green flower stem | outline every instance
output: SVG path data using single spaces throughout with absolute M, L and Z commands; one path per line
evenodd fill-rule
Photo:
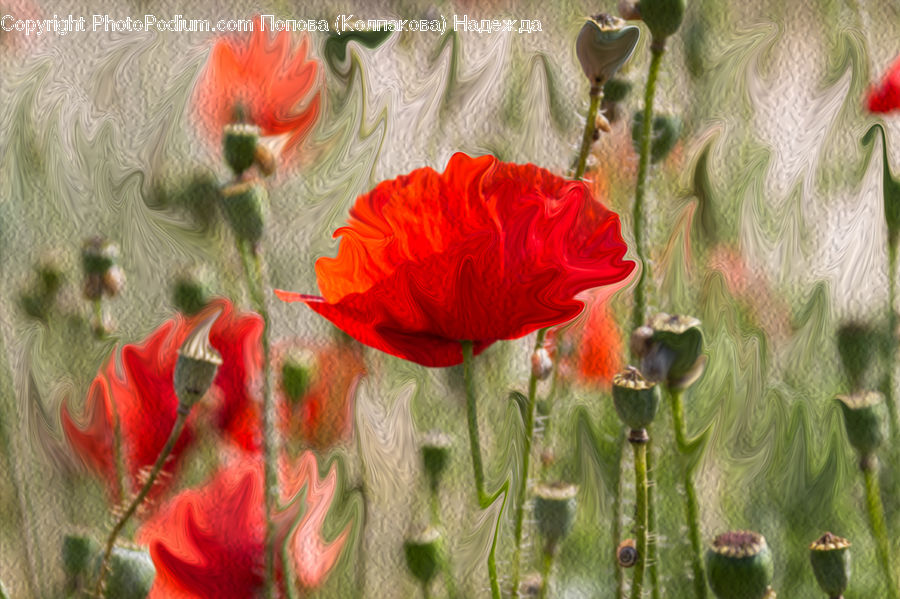
M 524 443 L 519 486 L 517 493 L 514 520 L 514 549 L 511 567 L 512 573 L 511 583 L 513 599 L 517 599 L 519 595 L 519 588 L 521 553 L 524 519 L 524 509 L 526 500 L 530 466 L 530 460 L 533 442 L 537 385 L 538 379 L 533 371 L 529 377 L 527 403 L 525 411 L 524 434 Z M 547 330 L 543 328 L 538 331 L 535 346 L 536 351 L 543 346 Z
M 590 91 L 590 102 L 583 134 L 582 143 L 576 162 L 573 178 L 579 180 L 583 177 L 586 167 L 587 158 L 594 141 L 594 133 L 596 117 L 602 98 L 602 89 L 593 85 Z
M 278 441 L 275 428 L 275 408 L 270 385 L 271 372 L 269 338 L 270 321 L 265 299 L 265 279 L 261 256 L 258 248 L 252 247 L 246 242 L 239 240 L 237 243 L 254 309 L 263 319 L 263 328 L 261 341 L 263 350 L 263 400 L 262 415 L 266 521 L 265 534 L 265 569 L 264 598 L 274 599 L 276 595 L 275 586 L 275 563 L 276 551 L 274 514 L 276 510 L 279 494 L 278 490 L 277 469 Z
M 683 402 L 683 390 L 669 390 L 676 443 L 682 457 L 683 481 L 686 496 L 685 509 L 692 551 L 692 563 L 695 593 L 698 599 L 706 599 L 708 595 L 699 521 L 699 506 L 691 468 L 688 461 L 692 443 L 687 439 Z
M 898 443 L 898 415 L 894 395 L 894 387 L 895 373 L 898 356 L 897 328 L 898 324 L 897 312 L 895 307 L 896 297 L 896 288 L 898 245 L 897 239 L 893 235 L 889 235 L 888 250 L 889 307 L 888 316 L 888 326 L 889 338 L 887 351 L 888 357 L 887 380 L 885 386 L 885 400 L 888 408 L 890 433 L 894 448 Z
M 635 527 L 637 558 L 634 568 L 631 589 L 631 599 L 641 599 L 643 591 L 643 583 L 647 554 L 647 537 L 648 521 L 647 506 L 648 500 L 647 495 L 648 491 L 647 484 L 647 442 L 631 442 L 633 450 L 636 492 L 636 506 Z
M 654 470 L 653 445 L 651 440 L 647 445 L 647 496 L 648 510 L 647 535 L 648 539 L 647 548 L 647 565 L 650 578 L 652 599 L 660 599 L 661 590 L 659 577 L 658 558 L 658 549 L 656 532 L 657 522 L 655 504 L 655 484 L 652 478 Z
M 860 466 L 864 476 L 866 491 L 866 504 L 872 534 L 876 543 L 876 551 L 890 599 L 900 599 L 900 593 L 893 576 L 890 543 L 885 522 L 883 507 L 881 499 L 875 457 L 870 455 L 861 459 Z
M 549 545 L 544 549 L 541 575 L 541 583 L 539 593 L 539 599 L 546 599 L 550 584 L 550 580 L 553 563 L 555 555 L 555 548 L 550 546 Z
M 179 404 L 176 420 L 165 444 L 159 454 L 152 468 L 146 481 L 137 495 L 123 514 L 119 518 L 108 537 L 100 567 L 94 594 L 95 597 L 102 597 L 104 582 L 107 574 L 109 561 L 116 540 L 121 531 L 142 503 L 152 488 L 161 470 L 171 453 L 182 432 L 190 410 L 182 404 Z
M 428 582 L 422 581 L 421 584 L 422 591 L 422 595 L 423 599 L 430 599 L 431 596 L 429 590 L 429 586 Z
M 624 434 L 619 434 L 620 442 L 616 444 L 617 450 L 616 460 L 618 465 L 614 482 L 613 507 L 612 543 L 613 553 L 617 552 L 619 545 L 622 540 L 622 492 L 623 488 L 622 471 L 624 468 Z M 616 590 L 616 599 L 624 599 L 625 595 L 624 576 L 624 569 L 617 564 L 617 558 L 614 554 L 613 559 L 616 564 L 615 570 Z
M 645 90 L 645 101 L 643 119 L 644 125 L 641 130 L 639 163 L 632 217 L 635 243 L 635 251 L 641 263 L 641 269 L 635 290 L 632 323 L 632 329 L 636 329 L 642 325 L 645 319 L 646 303 L 645 291 L 646 281 L 650 278 L 649 263 L 645 255 L 644 242 L 644 230 L 643 215 L 650 160 L 650 146 L 652 130 L 652 124 L 653 104 L 657 80 L 661 62 L 664 52 L 662 45 L 651 44 L 651 60 Z
M 493 599 L 500 599 L 500 591 L 497 572 L 495 554 L 500 522 L 508 498 L 509 480 L 505 481 L 502 487 L 493 495 L 488 495 L 485 489 L 485 481 L 480 444 L 476 400 L 472 370 L 473 364 L 473 341 L 462 341 L 463 361 L 467 409 L 467 420 L 471 454 L 478 501 L 481 509 L 487 509 L 502 494 L 503 500 L 497 520 L 488 559 L 488 568 L 491 591 Z

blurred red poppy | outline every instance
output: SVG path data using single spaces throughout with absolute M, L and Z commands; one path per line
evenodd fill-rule
M 203 127 L 216 143 L 220 143 L 224 126 L 235 121 L 238 114 L 243 121 L 259 126 L 262 136 L 283 136 L 281 155 L 289 161 L 301 140 L 306 136 L 319 116 L 321 101 L 318 76 L 319 63 L 309 56 L 310 37 L 301 34 L 297 47 L 292 50 L 292 35 L 286 31 L 281 31 L 272 38 L 262 27 L 261 19 L 256 17 L 252 32 L 238 36 L 234 35 L 220 38 L 213 48 L 208 63 L 195 88 L 194 103 Z
M 319 258 L 315 268 L 322 297 L 275 291 L 284 301 L 302 301 L 362 343 L 426 366 L 449 366 L 462 362 L 461 341 L 472 340 L 476 354 L 498 340 L 519 338 L 539 328 L 563 323 L 577 316 L 584 306 L 574 295 L 589 288 L 618 283 L 628 276 L 635 264 L 623 259 L 627 247 L 621 237 L 618 216 L 593 199 L 585 183 L 564 179 L 533 165 L 506 164 L 490 156 L 473 158 L 459 152 L 451 158 L 443 175 L 427 167 L 376 186 L 372 191 L 358 198 L 346 225 L 334 233 L 341 238 L 337 258 Z
M 366 371 L 359 346 L 351 340 L 347 342 L 335 341 L 319 345 L 294 343 L 289 346 L 275 350 L 275 371 L 280 374 L 279 397 L 279 421 L 282 433 L 289 439 L 299 439 L 306 448 L 327 449 L 349 438 L 352 431 L 353 401 L 359 381 Z M 284 364 L 288 362 L 304 369 L 307 380 L 303 381 L 303 389 L 299 394 L 285 387 L 296 386 L 285 382 Z
M 583 329 L 577 343 L 577 374 L 581 381 L 607 389 L 611 388 L 612 377 L 623 368 L 623 343 L 618 326 L 608 304 L 608 297 L 595 297 L 589 303 Z
M 264 540 L 264 479 L 262 463 L 258 457 L 246 454 L 236 457 L 200 489 L 184 491 L 175 497 L 138 531 L 137 542 L 148 545 L 157 571 L 150 599 L 192 599 L 196 598 L 241 599 L 258 596 L 263 584 Z M 350 532 L 350 524 L 329 544 L 322 538 L 322 527 L 335 493 L 337 476 L 334 465 L 323 479 L 319 478 L 315 455 L 306 451 L 295 464 L 282 462 L 282 499 L 290 505 L 275 515 L 276 541 L 279 547 L 285 546 L 297 581 L 304 590 L 321 585 L 335 564 Z M 284 586 L 284 568 L 281 551 L 276 551 L 276 571 L 279 588 Z M 295 529 L 301 510 L 305 510 Z M 305 494 L 298 496 L 305 484 Z
M 878 86 L 871 86 L 868 93 L 868 108 L 870 112 L 877 113 L 886 113 L 900 108 L 900 58 L 898 58 L 889 68 Z
M 209 410 L 216 426 L 240 446 L 247 449 L 256 449 L 261 444 L 256 424 L 259 418 L 255 388 L 261 372 L 261 317 L 252 313 L 238 314 L 228 300 L 218 299 L 192 318 L 179 316 L 164 323 L 139 345 L 129 344 L 122 348 L 120 365 L 112 355 L 93 382 L 85 406 L 84 426 L 75 422 L 66 401 L 60 409 L 63 428 L 72 446 L 83 461 L 108 482 L 114 500 L 120 499 L 115 466 L 116 421 L 121 435 L 122 462 L 134 490 L 141 485 L 141 472 L 152 466 L 169 435 L 175 419 L 178 402 L 172 383 L 178 349 L 196 325 L 216 309 L 222 312 L 210 331 L 210 344 L 221 354 L 223 361 L 201 410 L 194 409 L 164 471 L 172 475 L 177 469 L 178 457 L 192 442 L 199 412 Z M 165 484 L 157 483 L 156 494 Z

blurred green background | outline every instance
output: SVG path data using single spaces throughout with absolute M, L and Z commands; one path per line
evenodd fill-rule
M 679 144 L 653 171 L 647 212 L 652 270 L 650 309 L 692 314 L 703 320 L 709 361 L 705 375 L 687 395 L 688 431 L 712 434 L 698 474 L 704 539 L 729 529 L 754 529 L 766 536 L 775 556 L 775 587 L 781 597 L 820 597 L 808 565 L 807 545 L 827 529 L 851 540 L 855 568 L 847 599 L 884 595 L 863 510 L 862 484 L 833 397 L 847 389 L 834 342 L 837 325 L 862 318 L 883 328 L 887 310 L 887 255 L 881 203 L 881 161 L 859 140 L 875 119 L 863 110 L 863 95 L 900 51 L 900 7 L 888 2 L 691 0 L 683 28 L 669 42 L 657 91 L 657 108 L 684 122 Z M 217 290 L 248 306 L 228 231 L 178 206 L 177 193 L 198 173 L 227 176 L 218 154 L 200 139 L 189 96 L 215 37 L 207 33 L 81 33 L 35 37 L 0 31 L 0 382 L 3 455 L 0 464 L 0 577 L 13 597 L 58 597 L 61 589 L 60 538 L 75 529 L 102 536 L 111 518 L 99 483 L 76 467 L 58 427 L 58 404 L 68 396 L 79 407 L 90 382 L 117 342 L 137 342 L 173 313 L 169 288 L 174 272 L 203 263 L 215 270 Z M 259 13 L 330 21 L 342 13 L 367 18 L 487 18 L 540 19 L 540 33 L 395 33 L 376 49 L 349 42 L 344 58 L 324 52 L 328 34 L 311 34 L 315 55 L 324 62 L 324 110 L 295 170 L 274 180 L 266 245 L 271 287 L 315 293 L 314 259 L 337 251 L 331 236 L 355 198 L 378 182 L 426 165 L 441 169 L 455 151 L 534 163 L 564 175 L 575 157 L 587 109 L 588 85 L 574 56 L 574 39 L 588 14 L 617 11 L 613 2 L 436 2 L 221 3 L 213 9 L 181 2 L 51 3 L 0 0 L 0 14 L 183 15 L 188 18 L 247 18 Z M 355 533 L 319 597 L 391 597 L 414 596 L 418 591 L 403 562 L 402 539 L 427 521 L 427 498 L 416 447 L 418 434 L 438 428 L 454 438 L 454 461 L 441 497 L 455 571 L 466 597 L 487 595 L 485 559 L 497 506 L 483 514 L 475 509 L 459 370 L 428 370 L 367 349 L 369 373 L 356 398 L 356 441 L 319 461 L 339 460 L 342 484 L 326 530 L 331 536 L 361 508 L 360 483 L 366 487 L 368 525 Z M 615 577 L 611 528 L 620 426 L 607 393 L 575 383 L 557 388 L 550 426 L 538 446 L 552 448 L 558 459 L 544 475 L 579 484 L 577 524 L 557 561 L 553 593 L 560 597 L 614 597 Z M 483 441 L 491 490 L 513 472 L 523 426 L 508 391 L 525 389 L 533 337 L 494 345 L 476 361 Z M 646 34 L 620 76 L 634 84 L 611 131 L 596 144 L 587 173 L 604 202 L 622 215 L 623 235 L 631 242 L 630 212 L 637 161 L 630 139 L 631 114 L 638 109 L 649 57 Z M 667 597 L 691 597 L 685 529 L 667 408 L 654 427 L 661 575 Z M 106 308 L 118 323 L 114 338 L 101 343 L 89 333 L 90 306 L 81 298 L 79 250 L 84 239 L 99 233 L 119 243 L 128 285 Z M 17 298 L 33 279 L 33 265 L 50 254 L 67 265 L 62 297 L 46 323 L 27 318 Z M 325 337 L 331 326 L 301 306 L 271 301 L 274 341 Z M 889 528 L 900 531 L 900 468 L 889 452 L 881 458 Z M 183 484 L 202 482 L 215 460 L 210 448 L 193 459 Z M 899 116 L 885 119 L 892 163 L 900 165 Z M 500 573 L 508 573 L 512 529 L 507 515 L 501 530 Z M 633 482 L 626 458 L 623 511 L 626 537 L 633 508 Z M 630 287 L 610 301 L 624 328 L 630 310 Z M 526 572 L 536 568 L 538 540 L 528 524 Z

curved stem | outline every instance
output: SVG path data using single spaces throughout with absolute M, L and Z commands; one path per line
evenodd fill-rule
M 536 399 L 536 393 L 538 380 L 534 371 L 529 378 L 527 401 L 524 425 L 524 443 L 519 485 L 517 493 L 514 520 L 514 549 L 511 568 L 512 572 L 511 582 L 513 599 L 517 599 L 519 595 L 519 589 L 521 550 L 524 520 L 524 505 L 526 500 L 530 466 L 530 460 L 533 442 Z M 534 350 L 540 349 L 543 345 L 547 330 L 543 328 L 538 331 Z
M 876 465 L 877 461 L 872 455 L 861 460 L 860 466 L 864 476 L 866 491 L 866 504 L 872 534 L 876 543 L 876 551 L 890 599 L 900 599 L 900 594 L 892 572 L 892 565 L 890 543 L 887 532 L 881 498 Z
M 116 539 L 121 531 L 142 503 L 152 488 L 162 468 L 172 451 L 183 430 L 190 409 L 180 403 L 175 422 L 168 438 L 157 458 L 144 485 L 114 526 L 108 537 L 100 567 L 94 595 L 102 598 L 103 586 L 108 568 L 109 561 Z
M 654 43 L 651 47 L 651 60 L 645 90 L 645 102 L 640 143 L 640 155 L 632 219 L 635 243 L 635 251 L 641 263 L 641 269 L 635 290 L 635 296 L 632 320 L 632 329 L 636 329 L 644 323 L 646 306 L 645 290 L 646 282 L 650 276 L 648 260 L 645 255 L 643 214 L 650 159 L 650 146 L 652 127 L 653 104 L 657 79 L 661 62 L 664 52 L 664 48 Z
M 586 162 L 592 146 L 594 142 L 594 134 L 596 117 L 602 97 L 602 89 L 594 85 L 590 91 L 590 102 L 583 134 L 582 143 L 576 162 L 573 179 L 579 180 L 583 177 L 586 167 Z
M 647 554 L 647 529 L 648 525 L 647 504 L 647 444 L 643 442 L 631 442 L 634 453 L 634 463 L 636 494 L 636 508 L 635 527 L 637 559 L 634 569 L 631 590 L 631 599 L 641 599 L 643 590 L 643 580 Z
M 262 317 L 263 325 L 261 341 L 263 352 L 263 397 L 262 418 L 265 494 L 265 570 L 264 597 L 272 599 L 276 596 L 275 585 L 275 563 L 276 551 L 274 514 L 277 508 L 278 495 L 277 462 L 278 451 L 275 424 L 275 408 L 270 385 L 271 373 L 269 339 L 270 321 L 265 299 L 265 279 L 261 255 L 257 247 L 249 247 L 248 243 L 239 240 L 237 243 L 254 309 Z
M 699 521 L 699 506 L 691 469 L 689 463 L 690 442 L 687 438 L 683 402 L 683 390 L 669 390 L 676 444 L 682 459 L 682 472 L 685 491 L 685 511 L 692 551 L 692 564 L 695 592 L 697 599 L 706 599 L 708 595 L 707 590 L 705 568 L 703 560 L 703 551 Z
M 479 506 L 483 509 L 487 509 L 501 493 L 505 495 L 498 517 L 490 551 L 488 557 L 488 570 L 493 599 L 500 599 L 500 594 L 495 557 L 495 552 L 500 522 L 507 499 L 509 483 L 508 479 L 497 493 L 490 497 L 485 490 L 485 482 L 480 443 L 477 413 L 477 408 L 472 369 L 473 364 L 473 341 L 462 341 L 464 378 L 465 382 L 468 430 L 475 483 Z

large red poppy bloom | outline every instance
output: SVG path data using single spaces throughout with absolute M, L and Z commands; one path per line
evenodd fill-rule
M 362 343 L 426 366 L 448 366 L 462 362 L 461 340 L 473 341 L 476 354 L 498 340 L 519 338 L 537 329 L 562 323 L 574 318 L 584 307 L 574 296 L 585 289 L 618 283 L 628 276 L 635 264 L 623 259 L 627 247 L 621 237 L 618 216 L 593 199 L 585 183 L 563 179 L 533 165 L 506 164 L 490 156 L 475 158 L 455 153 L 443 174 L 426 167 L 382 184 L 357 199 L 346 225 L 334 233 L 341 238 L 337 258 L 319 258 L 315 268 L 322 297 L 275 291 L 284 301 L 302 301 Z
M 261 460 L 244 454 L 220 470 L 210 482 L 200 489 L 184 491 L 174 498 L 138 531 L 137 542 L 148 545 L 157 573 L 149 599 L 241 599 L 258 596 L 264 581 L 264 477 Z M 311 452 L 305 452 L 296 464 L 282 463 L 282 499 L 291 502 L 284 510 L 275 514 L 276 540 L 279 547 L 286 546 L 296 580 L 303 589 L 314 588 L 323 582 L 339 557 L 350 531 L 349 525 L 331 544 L 322 538 L 322 527 L 336 490 L 337 476 L 334 466 L 324 478 L 320 480 L 315 457 Z M 281 588 L 285 582 L 281 551 L 276 551 L 277 579 Z M 302 498 L 298 495 L 305 484 L 306 488 Z M 302 509 L 304 514 L 294 529 Z
M 879 84 L 870 88 L 868 94 L 868 108 L 870 112 L 877 113 L 886 113 L 900 108 L 900 57 L 890 67 Z
M 299 439 L 307 448 L 326 449 L 347 439 L 352 431 L 353 401 L 359 381 L 366 371 L 359 346 L 352 341 L 346 342 L 335 341 L 322 344 L 294 343 L 277 351 L 275 372 L 282 372 L 280 365 L 286 360 L 297 360 L 296 354 L 301 354 L 310 374 L 307 390 L 298 398 L 291 398 L 284 388 L 283 381 L 279 388 L 279 423 L 282 433 L 290 439 Z
M 216 142 L 220 141 L 224 126 L 234 121 L 236 115 L 241 113 L 244 121 L 260 127 L 262 136 L 284 136 L 283 156 L 289 157 L 317 120 L 320 110 L 320 93 L 318 87 L 318 62 L 309 56 L 309 37 L 303 34 L 296 49 L 292 49 L 292 35 L 286 31 L 279 32 L 272 39 L 269 32 L 263 31 L 261 19 L 255 18 L 253 32 L 219 38 L 214 46 L 208 63 L 195 88 L 194 103 L 203 127 Z
M 94 380 L 87 399 L 81 425 L 75 421 L 66 402 L 60 407 L 63 428 L 72 446 L 83 462 L 107 481 L 114 499 L 119 499 L 115 460 L 116 421 L 120 429 L 122 462 L 134 490 L 141 485 L 141 473 L 152 466 L 169 436 L 176 417 L 178 402 L 174 389 L 173 379 L 178 350 L 193 329 L 216 309 L 222 312 L 210 330 L 210 342 L 224 360 L 203 405 L 193 410 L 165 470 L 171 474 L 177 469 L 178 457 L 190 444 L 194 436 L 195 422 L 202 411 L 209 411 L 216 427 L 245 449 L 257 449 L 260 443 L 257 425 L 259 408 L 255 390 L 261 371 L 261 350 L 260 341 L 263 323 L 258 315 L 251 313 L 238 314 L 228 300 L 218 299 L 192 318 L 177 317 L 164 323 L 142 343 L 125 345 L 121 353 L 121 364 L 117 364 L 114 353 Z

